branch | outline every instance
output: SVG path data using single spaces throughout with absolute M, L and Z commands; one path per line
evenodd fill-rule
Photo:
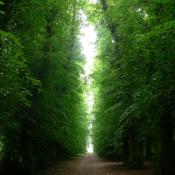
M 100 0 L 101 3 L 104 11 L 107 11 L 108 10 L 108 6 L 106 0 Z

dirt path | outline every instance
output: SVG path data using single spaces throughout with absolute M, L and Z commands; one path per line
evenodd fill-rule
M 92 155 L 87 155 L 80 158 L 79 158 L 69 161 L 64 162 L 57 165 L 51 168 L 46 171 L 41 172 L 37 175 L 151 175 L 152 173 L 151 166 L 148 164 L 146 164 L 143 170 L 127 170 L 123 167 L 121 162 L 114 162 L 102 160 L 102 159 L 96 156 Z

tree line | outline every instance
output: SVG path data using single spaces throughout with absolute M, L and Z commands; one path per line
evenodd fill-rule
M 81 53 L 80 46 L 78 38 L 81 18 L 77 15 L 83 3 L 77 0 L 18 0 L 1 0 L 0 3 L 0 159 L 7 174 L 17 173 L 20 174 L 31 174 L 37 169 L 46 167 L 56 161 L 77 155 L 84 152 L 86 147 L 87 124 L 86 107 L 84 103 L 83 90 L 83 84 L 80 77 L 83 69 L 84 59 Z
M 141 168 L 145 160 L 153 160 L 156 164 L 156 173 L 163 175 L 170 175 L 174 174 L 175 150 L 175 110 L 174 106 L 175 102 L 175 42 L 175 10 L 175 1 L 167 0 L 135 0 L 131 1 L 125 0 L 101 0 L 94 6 L 89 6 L 90 13 L 88 18 L 96 23 L 98 35 L 98 54 L 96 59 L 95 68 L 93 75 L 94 80 L 95 102 L 94 113 L 95 117 L 94 121 L 93 138 L 95 150 L 101 156 L 118 159 L 123 161 L 126 167 L 131 168 Z

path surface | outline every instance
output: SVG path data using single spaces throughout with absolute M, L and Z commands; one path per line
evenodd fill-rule
M 69 161 L 63 162 L 45 171 L 39 173 L 38 175 L 150 175 L 152 174 L 151 165 L 147 164 L 145 166 L 143 170 L 127 170 L 123 167 L 121 162 L 113 162 L 105 160 L 93 155 L 88 155 Z

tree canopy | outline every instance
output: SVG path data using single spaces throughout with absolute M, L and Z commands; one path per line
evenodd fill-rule
M 94 71 L 92 75 L 95 98 L 92 118 L 93 122 L 93 142 L 96 153 L 101 156 L 123 161 L 125 166 L 133 169 L 142 168 L 145 160 L 150 160 L 156 163 L 156 173 L 160 175 L 173 175 L 175 170 L 173 166 L 175 161 L 175 75 L 174 71 L 175 65 L 175 0 L 98 0 L 95 4 L 84 0 L 0 0 L 0 170 L 2 161 L 7 174 L 32 174 L 35 170 L 49 166 L 55 162 L 85 153 L 88 133 L 88 112 L 84 92 L 87 88 L 84 80 L 82 80 L 83 68 L 85 61 L 79 39 L 82 20 L 80 13 L 82 9 L 86 12 L 89 20 L 95 25 L 98 34 L 97 49 L 97 55 L 95 61 Z
M 40 0 L 31 0 L 27 1 L 23 0 L 8 0 L 1 2 L 0 27 L 1 25 L 0 37 L 1 45 L 0 49 L 1 53 L 0 66 L 0 93 L 1 105 L 0 110 L 1 114 L 0 119 L 0 137 L 3 148 L 2 155 L 7 171 L 16 171 L 23 174 L 31 173 L 35 169 L 47 166 L 54 161 L 76 155 L 84 152 L 86 148 L 87 123 L 86 110 L 83 93 L 83 88 L 84 84 L 81 81 L 80 76 L 83 70 L 84 59 L 81 53 L 78 37 L 79 33 L 80 19 L 78 12 L 82 5 L 82 1 Z
M 174 127 L 174 104 L 175 100 L 174 91 L 175 90 L 174 73 L 175 62 L 174 55 L 174 42 L 175 30 L 174 11 L 175 3 L 172 1 L 162 1 L 154 0 L 144 1 L 136 0 L 132 1 L 124 0 L 102 0 L 94 7 L 90 7 L 90 9 L 96 8 L 97 13 L 92 13 L 89 18 L 96 22 L 98 30 L 98 54 L 96 62 L 96 66 L 93 77 L 96 91 L 95 106 L 94 111 L 95 115 L 94 128 L 94 143 L 96 152 L 101 156 L 110 157 L 124 161 L 125 165 L 130 168 L 141 168 L 144 160 L 155 160 L 158 164 L 158 170 L 160 174 L 173 174 L 174 170 L 173 165 L 175 152 Z M 94 20 L 93 16 L 96 16 Z

